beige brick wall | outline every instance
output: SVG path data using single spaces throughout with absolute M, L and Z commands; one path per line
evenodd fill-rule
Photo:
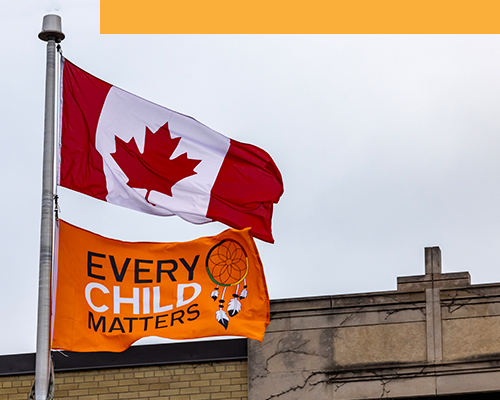
M 0 399 L 4 400 L 10 400 L 27 399 L 34 379 L 34 375 L 23 375 L 19 376 L 0 376 Z
M 54 398 L 66 398 L 84 400 L 139 399 L 146 400 L 183 400 L 226 399 L 247 400 L 248 396 L 247 367 L 247 361 L 230 361 L 209 363 L 168 365 L 164 366 L 107 369 L 76 372 L 64 372 L 56 373 L 56 384 Z M 33 375 L 0 377 L 0 399 L 10 400 L 19 399 L 27 399 L 34 377 Z

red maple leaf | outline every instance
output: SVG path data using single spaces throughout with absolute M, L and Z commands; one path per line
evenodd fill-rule
M 111 154 L 114 159 L 129 179 L 127 185 L 132 188 L 146 189 L 147 191 L 145 198 L 150 204 L 154 204 L 149 202 L 148 198 L 152 190 L 172 196 L 171 187 L 182 179 L 196 174 L 194 169 L 202 160 L 198 160 L 188 159 L 186 152 L 174 159 L 169 159 L 179 144 L 180 138 L 172 139 L 169 131 L 167 122 L 153 134 L 147 126 L 145 141 L 144 152 L 141 154 L 133 137 L 128 143 L 115 136 L 116 146 L 116 152 Z

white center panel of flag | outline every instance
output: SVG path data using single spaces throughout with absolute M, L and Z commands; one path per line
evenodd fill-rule
M 96 133 L 96 148 L 103 158 L 108 194 L 106 200 L 111 203 L 148 213 L 166 216 L 175 214 L 192 223 L 203 223 L 211 221 L 205 217 L 210 199 L 210 192 L 230 145 L 229 139 L 207 127 L 190 117 L 178 113 L 150 102 L 116 87 L 112 87 L 107 96 L 99 120 Z M 117 151 L 116 137 L 127 143 L 133 138 L 142 155 L 146 147 L 146 127 L 154 134 L 168 122 L 171 139 L 181 138 L 170 159 L 186 154 L 188 159 L 200 161 L 194 169 L 194 174 L 178 181 L 172 188 L 172 196 L 152 190 L 146 201 L 146 189 L 134 188 L 127 185 L 129 178 L 111 155 Z M 177 132 L 183 132 L 182 136 Z

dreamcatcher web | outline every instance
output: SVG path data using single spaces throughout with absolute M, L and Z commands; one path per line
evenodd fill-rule
M 247 288 L 246 279 L 248 272 L 248 258 L 245 250 L 241 244 L 232 239 L 227 239 L 221 241 L 210 249 L 206 259 L 206 265 L 207 271 L 212 281 L 217 285 L 211 293 L 211 297 L 215 302 L 219 297 L 219 287 L 223 287 L 222 295 L 219 301 L 219 309 L 216 313 L 216 319 L 226 330 L 230 321 L 228 316 L 233 317 L 241 311 L 241 300 L 247 297 Z M 228 304 L 227 309 L 227 314 L 224 308 L 226 290 L 236 285 L 236 290 Z M 242 281 L 243 285 L 241 292 L 239 292 Z

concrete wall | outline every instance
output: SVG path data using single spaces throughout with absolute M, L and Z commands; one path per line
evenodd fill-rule
M 271 307 L 272 319 L 263 344 L 249 340 L 249 400 L 277 399 L 344 399 L 413 398 L 427 396 L 482 393 L 500 391 L 500 284 L 482 285 L 471 285 L 469 273 L 442 274 L 441 269 L 441 257 L 439 248 L 427 248 L 425 255 L 425 275 L 398 278 L 398 291 L 273 301 Z

